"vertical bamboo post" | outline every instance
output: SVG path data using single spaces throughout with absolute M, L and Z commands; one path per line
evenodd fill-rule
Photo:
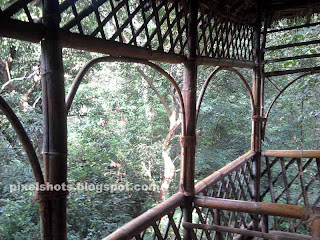
M 193 201 L 194 191 L 194 181 L 195 159 L 196 133 L 196 92 L 197 70 L 197 65 L 196 61 L 197 55 L 197 27 L 198 5 L 198 0 L 188 0 L 188 31 L 187 35 L 188 41 L 188 50 L 187 59 L 184 64 L 183 96 L 185 107 L 185 136 L 181 136 L 180 145 L 181 143 L 181 166 L 180 187 L 180 191 L 184 192 L 185 196 L 185 202 L 183 210 L 184 222 L 192 222 Z M 192 240 L 192 229 L 185 229 L 183 234 L 184 240 Z
M 59 4 L 58 0 L 42 0 L 43 22 L 47 30 L 44 38 L 41 43 L 41 65 L 42 87 L 43 126 L 43 149 L 44 175 L 47 186 L 51 186 L 44 192 L 39 192 L 39 200 L 42 213 L 41 217 L 42 233 L 42 239 L 49 240 L 62 240 L 67 239 L 66 216 L 66 200 L 67 192 L 65 187 L 67 180 L 67 124 L 65 100 L 64 75 L 62 56 L 62 49 L 59 37 L 59 25 L 60 21 Z
M 261 104 L 260 113 L 261 124 L 260 128 L 261 134 L 260 145 L 262 140 L 264 140 L 265 135 L 265 131 L 264 127 L 266 123 L 262 121 L 266 118 L 264 118 L 264 114 L 265 96 L 265 85 L 264 64 L 264 52 L 260 51 L 260 62 L 261 88 L 261 97 L 260 95 L 261 100 Z M 268 26 L 270 21 L 270 17 L 266 14 L 264 17 L 264 25 L 262 34 L 261 49 L 264 49 L 266 45 Z M 267 215 L 263 215 L 261 220 L 261 231 L 264 232 L 268 232 L 269 230 L 269 225 L 268 223 L 269 219 Z M 262 160 L 260 155 L 260 160 L 259 158 L 260 165 Z M 260 167 L 260 173 L 258 174 L 261 174 L 261 166 L 258 167 Z M 259 194 L 260 192 L 260 186 L 259 188 Z M 260 202 L 263 199 L 259 199 Z M 261 180 L 260 178 L 259 183 Z
M 261 35 L 262 5 L 262 0 L 257 0 L 256 18 L 255 33 L 253 54 L 255 59 L 255 66 L 253 69 L 253 84 L 252 88 L 253 90 L 254 106 L 252 120 L 252 141 L 251 149 L 256 152 L 253 162 L 253 201 L 260 202 L 260 189 L 261 167 L 261 143 L 262 121 L 262 115 L 261 117 L 262 107 L 261 100 L 263 99 L 262 95 L 261 72 L 261 56 L 262 58 L 260 39 Z M 253 226 L 254 230 L 258 230 L 259 222 L 258 216 L 256 215 L 253 220 Z
M 318 217 L 314 219 L 311 225 L 311 234 L 312 238 L 316 239 L 319 238 L 320 238 L 320 218 L 318 215 Z

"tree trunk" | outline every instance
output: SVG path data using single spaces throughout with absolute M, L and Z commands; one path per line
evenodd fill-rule
M 170 129 L 165 140 L 164 141 L 162 148 L 162 154 L 164 165 L 164 174 L 162 182 L 160 189 L 160 200 L 164 200 L 169 190 L 170 184 L 172 182 L 176 169 L 174 164 L 170 156 L 171 146 L 169 146 L 169 144 L 173 137 L 177 128 L 179 127 L 181 123 L 181 118 L 177 119 L 177 114 L 176 110 L 173 110 L 171 115 L 169 119 L 170 119 Z

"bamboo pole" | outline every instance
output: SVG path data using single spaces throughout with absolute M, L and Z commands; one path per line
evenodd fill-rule
M 263 52 L 260 52 L 260 67 L 261 83 L 260 104 L 261 104 L 260 111 L 260 143 L 261 145 L 261 141 L 265 139 L 265 130 L 264 126 L 265 126 L 264 122 L 262 122 L 262 119 L 264 119 L 265 109 L 265 72 L 264 57 L 265 57 Z M 271 16 L 269 15 L 265 15 L 264 17 L 264 21 L 263 32 L 261 36 L 262 37 L 261 46 L 260 48 L 265 48 L 267 39 L 267 34 L 268 26 L 271 20 Z M 267 215 L 263 215 L 262 217 L 261 215 L 261 230 L 264 232 L 268 232 L 268 217 Z M 260 183 L 261 184 L 261 154 L 260 152 L 258 169 L 259 173 L 259 189 L 258 187 L 259 195 L 259 200 L 260 202 L 262 198 L 261 195 Z
M 310 68 L 305 68 L 289 70 L 280 71 L 266 72 L 265 75 L 266 77 L 270 77 L 286 75 L 291 74 L 299 73 L 303 73 L 305 72 L 310 74 L 315 73 L 320 71 L 320 67 L 312 67 Z
M 309 54 L 296 56 L 290 57 L 288 57 L 276 59 L 265 60 L 264 63 L 266 64 L 279 62 L 286 61 L 294 60 L 303 59 L 315 58 L 320 57 L 320 53 L 316 53 L 318 54 Z
M 270 30 L 269 29 L 268 33 L 272 33 L 284 31 L 288 31 L 298 29 L 307 27 L 311 27 L 315 26 L 320 25 L 320 22 L 314 22 L 316 23 L 305 24 L 298 26 L 289 27 L 280 29 Z
M 315 238 L 320 238 L 320 217 L 319 215 L 316 219 L 315 218 L 311 224 L 311 232 L 312 238 L 317 239 Z
M 228 164 L 224 167 L 220 169 L 204 179 L 198 182 L 195 186 L 195 193 L 196 195 L 204 191 L 210 187 L 214 185 L 221 180 L 226 176 L 232 172 L 238 169 L 242 166 L 248 161 L 252 159 L 252 158 L 255 154 L 256 153 L 252 150 L 241 156 L 232 162 Z
M 269 215 L 282 217 L 299 219 L 303 219 L 303 207 L 294 205 L 284 204 L 271 203 L 261 202 L 249 202 L 237 200 L 233 200 L 217 198 L 209 197 L 196 196 L 194 201 L 197 206 L 202 207 L 213 209 L 218 209 L 230 211 L 241 212 L 263 215 Z
M 258 0 L 256 7 L 256 17 L 254 45 L 254 52 L 255 66 L 253 69 L 253 78 L 252 89 L 254 101 L 254 106 L 252 120 L 251 150 L 256 152 L 253 163 L 253 183 L 252 200 L 259 203 L 261 199 L 260 194 L 261 165 L 261 155 L 262 129 L 262 117 L 263 109 L 262 111 L 263 90 L 262 81 L 263 66 L 262 64 L 263 54 L 261 51 L 261 42 L 262 14 L 263 2 L 262 0 Z M 258 216 L 253 216 L 253 229 L 258 231 L 259 224 L 259 220 Z
M 183 223 L 183 227 L 192 229 L 197 228 L 195 229 L 212 230 L 218 232 L 226 232 L 248 236 L 259 238 L 275 240 L 309 240 L 313 239 L 309 236 L 299 234 L 283 232 L 279 231 L 271 231 L 270 233 L 266 233 L 257 231 L 255 231 L 244 229 L 230 227 L 215 225 L 201 224 Z
M 123 43 L 96 38 L 92 36 L 87 36 L 60 29 L 60 33 L 61 43 L 64 48 L 72 48 L 87 51 L 118 56 L 138 58 L 148 60 L 179 64 L 185 61 L 186 57 L 182 55 L 171 53 L 166 53 L 162 51 L 154 51 L 147 48 L 134 46 Z M 42 24 L 38 23 L 29 23 L 11 19 L 3 18 L 0 27 L 0 37 L 6 37 L 37 43 L 39 43 L 43 37 L 46 31 L 46 27 Z M 218 59 L 207 57 L 199 57 L 197 61 L 198 65 L 215 66 L 227 66 L 243 68 L 254 68 L 254 62 L 249 60 L 225 59 Z
M 47 31 L 41 43 L 41 65 L 42 87 L 43 127 L 43 150 L 44 172 L 45 182 L 54 186 L 62 186 L 67 184 L 67 123 L 65 99 L 64 76 L 62 57 L 62 48 L 59 36 L 59 27 L 60 17 L 58 0 L 44 0 L 42 5 L 43 9 L 43 25 L 46 26 Z M 48 189 L 43 192 L 39 192 L 38 201 L 43 204 L 41 219 L 42 229 L 42 239 L 47 240 L 67 240 L 66 207 L 66 203 L 67 191 L 62 189 L 58 191 L 56 188 L 51 190 Z
M 315 44 L 319 44 L 320 42 L 320 40 L 314 40 L 312 41 L 302 42 L 286 44 L 282 45 L 275 46 L 271 46 L 263 49 L 263 51 L 270 51 L 282 49 L 286 48 L 295 47 L 311 45 Z
M 251 149 L 257 152 L 261 152 L 261 123 L 260 119 L 261 107 L 261 66 L 261 60 L 262 56 L 260 47 L 261 27 L 262 27 L 261 23 L 262 5 L 261 0 L 258 0 L 257 3 L 256 24 L 255 31 L 254 52 L 255 66 L 253 69 L 253 81 L 252 90 L 254 101 L 253 117 L 252 126 L 252 140 Z
M 186 117 L 185 120 L 185 129 L 186 127 L 185 135 L 182 135 L 180 140 L 181 150 L 181 159 L 180 182 L 180 191 L 185 194 L 185 200 L 183 208 L 183 218 L 185 222 L 192 222 L 193 201 L 194 191 L 195 158 L 196 136 L 196 97 L 197 75 L 197 48 L 198 44 L 197 37 L 198 34 L 197 29 L 198 22 L 197 20 L 199 3 L 198 0 L 188 0 L 188 29 L 187 33 L 188 49 L 187 59 L 184 63 L 183 95 L 184 100 Z M 183 240 L 191 240 L 192 238 L 193 231 L 189 229 L 184 229 L 183 234 Z
M 177 193 L 155 207 L 149 210 L 118 229 L 114 232 L 103 239 L 104 240 L 125 240 L 130 239 L 134 237 L 139 234 L 147 228 L 153 225 L 153 224 L 164 216 L 168 214 L 178 207 L 184 204 L 184 193 Z
M 252 69 L 255 65 L 254 61 L 247 60 L 229 59 L 217 58 L 205 57 L 199 56 L 197 60 L 197 64 L 199 65 L 212 66 L 216 66 L 235 67 Z
M 185 56 L 172 53 L 166 53 L 162 51 L 153 50 L 146 48 L 134 46 L 123 43 L 97 38 L 92 36 L 88 36 L 70 32 L 59 28 L 59 33 L 62 47 L 82 50 L 86 51 L 112 55 L 116 56 L 133 57 L 147 60 L 158 61 L 169 63 L 183 63 L 185 59 Z M 0 33 L 0 37 L 6 37 L 37 43 L 39 43 L 44 36 L 46 31 L 46 26 L 39 23 L 28 23 L 17 20 L 8 19 L 4 17 L 1 18 Z
M 36 43 L 39 43 L 43 37 L 45 33 L 45 29 L 46 29 L 44 25 L 40 23 L 32 23 L 24 22 L 17 20 L 7 18 L 3 16 L 0 17 L 1 22 L 0 27 L 0 36 L 2 37 L 6 37 L 15 39 L 25 41 Z
M 297 158 L 320 158 L 320 150 L 266 150 L 262 151 L 262 156 L 267 157 L 278 157 Z

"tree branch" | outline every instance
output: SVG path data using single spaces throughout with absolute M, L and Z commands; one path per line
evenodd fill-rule
M 171 115 L 172 114 L 168 104 L 165 100 L 164 98 L 156 88 L 153 83 L 152 81 L 145 73 L 140 67 L 136 66 L 135 65 L 136 70 L 142 75 L 143 79 L 147 82 L 149 86 L 155 93 L 163 105 L 166 110 L 168 117 L 169 119 Z
M 165 108 L 168 116 L 169 119 L 171 115 L 171 111 L 168 104 L 165 100 L 163 96 L 160 93 L 155 87 L 152 81 L 139 66 L 135 66 L 136 70 L 142 75 L 143 79 L 147 82 L 149 86 L 155 93 Z M 128 43 L 129 42 L 127 38 L 124 35 L 122 31 L 121 33 L 121 37 L 124 43 Z M 117 28 L 114 22 L 112 20 L 111 22 L 115 30 L 116 32 L 117 30 Z
M 4 60 L 0 58 L 0 72 L 3 77 L 5 81 L 5 82 L 9 82 L 11 79 L 11 78 L 8 65 Z
M 181 122 L 181 118 L 179 118 L 173 126 L 169 131 L 169 132 L 166 137 L 163 144 L 163 148 L 166 148 L 170 142 L 172 138 L 175 133 L 176 129 L 180 126 Z

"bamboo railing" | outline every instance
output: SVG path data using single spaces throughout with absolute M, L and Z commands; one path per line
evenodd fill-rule
M 251 201 L 253 194 L 253 158 L 255 155 L 255 151 L 250 151 L 245 154 L 196 184 L 195 189 L 195 194 L 199 196 L 213 197 L 218 198 L 238 200 Z M 210 224 L 208 225 L 216 224 L 222 226 L 243 227 L 248 228 L 250 223 L 252 220 L 252 215 L 246 213 L 218 210 L 219 209 L 214 210 L 196 205 L 194 207 L 194 221 L 198 224 Z M 195 233 L 194 237 L 199 240 L 206 239 L 232 239 L 235 234 L 210 231 L 205 229 L 195 229 Z
M 208 197 L 201 197 L 197 196 L 199 197 L 195 197 L 195 205 L 208 208 L 215 209 L 219 209 L 224 210 L 224 209 L 235 212 L 241 212 L 254 214 L 267 215 L 280 216 L 289 218 L 293 218 L 302 219 L 303 217 L 303 207 L 294 205 L 284 204 L 271 203 L 259 202 L 254 202 L 234 200 L 225 199 Z
M 319 151 L 281 150 L 262 151 L 261 194 L 263 202 L 259 203 L 252 201 L 252 196 L 253 177 L 252 168 L 255 152 L 250 151 L 212 174 L 195 185 L 195 195 L 193 217 L 193 222 L 184 226 L 193 229 L 193 238 L 198 240 L 207 239 L 232 239 L 240 234 L 244 234 L 271 237 L 270 239 L 286 239 L 291 237 L 297 239 L 310 239 L 310 228 L 303 218 L 304 206 L 319 206 L 320 199 L 319 192 L 319 178 L 320 166 Z M 182 210 L 184 197 L 183 193 L 177 193 L 167 200 L 128 223 L 103 240 L 128 239 L 150 239 L 155 240 L 182 239 Z M 271 234 L 263 234 L 252 230 L 252 222 L 257 215 L 261 225 L 263 219 L 268 219 L 267 227 Z M 314 220 L 317 229 L 319 224 Z M 291 191 L 293 188 L 297 193 Z
M 121 240 L 134 238 L 138 240 L 143 238 L 150 239 L 167 239 L 168 235 L 174 235 L 176 239 L 180 240 L 181 238 L 180 227 L 182 219 L 182 212 L 179 208 L 183 205 L 184 199 L 184 195 L 181 193 L 177 193 L 165 201 L 153 208 L 144 213 L 131 221 L 118 229 L 114 232 L 102 240 Z
M 261 198 L 263 202 L 268 202 L 301 206 L 320 206 L 320 182 L 319 178 L 320 174 L 320 150 L 268 150 L 262 152 L 261 190 Z M 278 216 L 269 217 L 269 229 L 296 232 L 301 232 L 306 234 L 310 234 L 310 228 L 306 222 L 300 219 L 291 219 Z
M 181 208 L 184 202 L 184 194 L 178 193 L 168 199 L 123 226 L 102 240 L 117 240 L 134 239 L 138 240 L 147 239 L 157 240 L 175 239 L 179 240 L 182 239 L 182 220 L 183 214 Z M 223 168 L 215 172 L 195 185 L 195 193 L 205 196 L 215 196 L 233 199 L 238 199 L 247 200 L 251 198 L 251 184 L 252 180 L 251 175 L 247 176 L 247 172 L 252 173 L 252 159 L 255 154 L 252 150 L 230 163 Z M 201 208 L 195 207 L 194 216 L 202 223 L 211 221 L 214 213 Z M 225 223 L 225 225 L 234 218 L 234 214 L 224 213 L 220 216 L 213 216 L 219 218 L 220 223 Z M 208 231 L 204 230 L 199 230 L 198 235 L 205 236 L 209 239 Z M 243 220 L 243 223 L 247 222 L 240 214 L 238 217 Z

